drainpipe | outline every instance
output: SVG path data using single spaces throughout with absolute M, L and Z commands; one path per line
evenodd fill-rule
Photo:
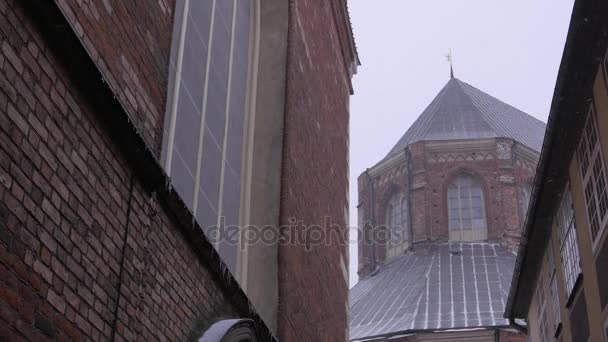
M 129 236 L 130 228 L 130 217 L 131 215 L 134 186 L 135 175 L 136 174 L 132 173 L 130 178 L 129 193 L 126 215 L 125 230 L 122 239 L 122 243 L 118 277 L 117 292 L 116 303 L 113 309 L 113 317 L 111 325 L 111 330 L 110 341 L 114 342 L 116 338 L 117 325 L 118 317 L 118 311 L 121 297 L 122 297 L 123 276 L 125 265 L 125 257 L 127 245 L 127 240 Z
M 413 234 L 412 211 L 412 202 L 411 197 L 412 179 L 413 181 L 411 166 L 411 154 L 407 146 L 404 150 L 405 160 L 405 169 L 404 169 L 406 180 L 405 194 L 407 199 L 408 215 L 408 219 L 409 241 L 410 245 L 408 249 L 413 249 Z
M 370 275 L 375 275 L 376 269 L 375 244 L 375 238 L 374 231 L 376 226 L 375 217 L 375 198 L 373 182 L 371 177 L 369 174 L 369 167 L 365 172 L 366 178 L 367 176 L 370 197 L 369 206 L 369 210 L 371 229 L 371 268 Z

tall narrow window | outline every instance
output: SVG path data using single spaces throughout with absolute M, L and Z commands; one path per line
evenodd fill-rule
M 567 297 L 569 297 L 581 272 L 580 258 L 579 249 L 574 221 L 574 213 L 571 194 L 567 184 L 557 215 L 557 222 L 560 245 L 560 252 L 565 281 L 566 291 Z
M 408 246 L 408 207 L 407 198 L 403 193 L 399 193 L 392 196 L 387 205 L 386 215 L 386 219 L 389 236 L 389 240 L 387 246 L 387 257 L 391 257 L 402 253 Z
M 547 309 L 546 306 L 546 301 L 543 281 L 544 277 L 542 275 L 539 278 L 538 285 L 536 293 L 536 301 L 538 316 L 539 322 L 538 320 L 540 340 L 543 342 L 547 342 L 549 341 Z
M 608 221 L 608 195 L 606 187 L 606 180 L 604 163 L 598 133 L 593 103 L 590 108 L 588 117 L 578 149 L 578 159 L 583 180 L 584 195 L 587 212 L 587 217 L 594 250 L 598 243 Z
M 459 175 L 449 186 L 447 194 L 448 204 L 448 216 L 450 236 L 450 240 L 465 241 L 478 241 L 487 239 L 487 230 L 483 191 L 480 183 L 478 179 L 468 174 Z
M 549 246 L 547 250 L 548 268 L 548 274 L 550 281 L 550 292 L 552 305 L 553 325 L 553 331 L 555 332 L 561 322 L 559 298 L 557 283 L 556 271 L 554 253 L 553 245 L 553 241 L 554 240 L 550 239 Z
M 525 221 L 529 205 L 531 194 L 531 186 L 528 184 L 524 184 L 521 188 L 521 201 L 522 221 L 522 225 L 524 221 Z
M 164 128 L 162 158 L 166 172 L 170 176 L 174 187 L 209 236 L 222 236 L 218 227 L 237 226 L 240 212 L 241 178 L 244 123 L 246 115 L 250 57 L 253 9 L 252 0 L 178 0 L 176 4 L 175 22 L 170 67 L 169 94 Z M 236 241 L 228 241 L 222 246 L 217 239 L 216 244 L 226 263 L 233 269 L 236 264 Z

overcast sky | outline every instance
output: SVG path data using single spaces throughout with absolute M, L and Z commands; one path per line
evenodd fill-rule
M 355 95 L 351 97 L 350 156 L 350 223 L 353 228 L 357 225 L 357 177 L 385 155 L 432 100 L 449 79 L 449 65 L 444 56 L 451 47 L 453 57 L 455 76 L 505 102 L 546 122 L 571 15 L 573 0 L 418 0 L 348 0 L 356 42 L 362 64 L 354 78 Z M 350 255 L 351 287 L 357 282 L 357 243 L 351 243 Z M 351 241 L 356 241 L 356 236 L 351 235 Z

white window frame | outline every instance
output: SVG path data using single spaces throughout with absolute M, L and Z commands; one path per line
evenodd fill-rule
M 577 237 L 573 204 L 569 184 L 567 184 L 563 193 L 559 209 L 556 217 L 560 246 L 560 253 L 562 269 L 564 277 L 564 284 L 566 292 L 568 300 L 572 294 L 578 278 L 582 272 L 580 257 L 580 250 Z
M 554 333 L 558 328 L 561 323 L 560 305 L 557 281 L 556 270 L 555 258 L 553 245 L 553 241 L 552 237 L 549 241 L 549 245 L 547 251 L 547 256 L 548 272 L 550 283 L 549 289 L 550 291 L 552 306 L 553 323 L 554 325 L 553 329 Z
M 605 228 L 608 223 L 608 182 L 606 176 L 605 164 L 597 126 L 597 119 L 595 114 L 594 103 L 592 102 L 589 109 L 587 120 L 585 124 L 577 152 L 577 156 L 582 179 L 583 193 L 583 198 L 585 203 L 587 222 L 594 253 L 597 251 L 597 247 L 603 239 Z M 604 186 L 598 192 L 598 183 Z M 604 207 L 604 212 L 603 217 L 600 213 Z M 602 199 L 606 201 L 602 204 Z
M 542 274 L 539 278 L 537 286 L 536 295 L 537 314 L 538 320 L 539 335 L 541 342 L 549 342 L 548 318 L 548 314 L 546 305 L 546 301 L 543 277 Z

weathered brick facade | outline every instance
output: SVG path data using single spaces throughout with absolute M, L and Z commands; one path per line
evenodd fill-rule
M 327 2 L 317 6 L 308 1 L 294 1 L 290 10 L 290 44 L 288 52 L 288 63 L 283 167 L 281 225 L 291 225 L 293 219 L 304 224 L 293 230 L 300 234 L 307 234 L 304 227 L 320 226 L 325 237 L 333 237 L 332 244 L 292 245 L 281 245 L 279 251 L 279 334 L 285 341 L 338 341 L 347 339 L 348 249 L 344 238 L 347 232 L 348 202 L 348 99 L 344 96 L 350 93 L 351 65 L 341 62 L 356 59 L 347 31 L 335 23 L 346 18 L 345 3 L 341 1 Z M 320 158 L 319 151 L 335 156 L 335 158 Z
M 400 339 L 406 341 L 524 341 L 520 327 L 504 318 L 505 288 L 509 286 L 515 262 L 514 251 L 518 245 L 530 195 L 532 180 L 545 128 L 544 123 L 474 87 L 452 76 L 449 81 L 383 159 L 364 172 L 358 179 L 359 200 L 358 204 L 360 233 L 359 246 L 359 282 L 350 292 L 350 340 L 357 341 L 367 339 Z
M 474 142 L 468 146 L 460 147 L 454 152 L 454 143 L 418 142 L 408 147 L 408 157 L 399 158 L 373 176 L 374 186 L 374 200 L 377 229 L 384 229 L 386 217 L 385 215 L 387 202 L 394 193 L 409 191 L 410 195 L 413 242 L 441 240 L 446 242 L 449 238 L 447 216 L 447 188 L 454 177 L 463 172 L 477 176 L 482 182 L 488 228 L 488 240 L 502 243 L 516 250 L 520 232 L 524 218 L 523 189 L 531 185 L 536 163 L 536 153 L 524 146 L 509 139 L 493 139 L 485 141 Z M 363 173 L 359 178 L 359 210 L 363 210 L 362 222 L 369 222 L 370 195 L 369 180 Z M 368 273 L 372 256 L 370 240 L 361 240 L 359 252 L 359 275 L 364 278 Z M 385 259 L 386 247 L 376 242 L 375 259 L 381 264 Z M 364 229 L 370 229 L 368 224 Z
M 151 5 L 136 1 L 88 1 L 60 0 L 57 4 L 72 28 L 81 40 L 90 56 L 98 67 L 104 78 L 136 125 L 143 133 L 145 141 L 159 153 L 161 149 L 163 116 L 165 111 L 168 74 L 167 74 L 172 37 L 175 0 L 159 0 Z
M 179 198 L 159 164 L 167 92 L 169 53 L 173 32 L 174 0 L 147 3 L 135 1 L 61 1 L 51 2 L 0 0 L 0 124 L 0 340 L 118 340 L 195 340 L 215 321 L 229 317 L 253 318 L 263 339 L 270 339 L 269 322 L 263 321 Z M 344 235 L 347 213 L 348 98 L 350 91 L 351 61 L 356 60 L 344 2 L 314 4 L 294 0 L 290 10 L 288 66 L 281 215 L 283 223 L 294 217 L 309 224 L 323 224 L 328 216 Z M 283 340 L 345 340 L 347 325 L 347 250 L 345 244 L 304 251 L 303 246 L 284 246 L 279 250 L 280 308 L 278 337 Z
M 115 333 L 117 340 L 149 340 L 160 338 L 179 340 L 193 338 L 219 316 L 242 314 L 226 295 L 215 277 L 192 249 L 172 216 L 136 178 L 120 147 L 110 138 L 100 116 L 119 114 L 101 112 L 91 105 L 90 96 L 79 89 L 70 78 L 66 68 L 27 11 L 18 2 L 1 2 L 3 38 L 0 147 L 1 203 L 1 301 L 0 334 L 5 340 L 84 339 L 109 340 Z

